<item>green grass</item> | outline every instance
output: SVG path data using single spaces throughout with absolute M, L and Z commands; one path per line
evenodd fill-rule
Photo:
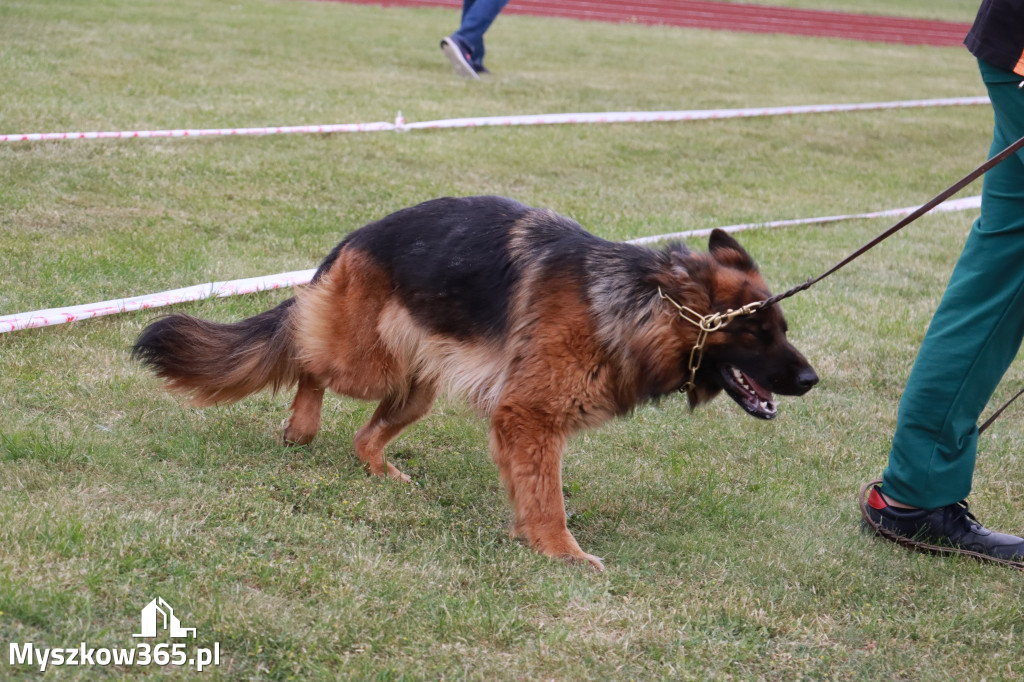
M 411 488 L 366 478 L 351 452 L 350 438 L 373 406 L 335 397 L 325 403 L 325 428 L 312 447 L 289 451 L 276 444 L 289 397 L 259 395 L 233 406 L 198 411 L 181 405 L 127 357 L 133 338 L 157 313 L 130 314 L 0 337 L 0 679 L 36 679 L 37 672 L 8 664 L 8 644 L 134 646 L 141 607 L 162 595 L 205 647 L 219 641 L 225 657 L 209 679 L 950 679 L 1009 679 L 1020 673 L 1020 575 L 1005 569 L 912 554 L 860 534 L 854 496 L 862 481 L 881 473 L 903 381 L 973 215 L 950 214 L 924 219 L 839 274 L 785 304 L 794 340 L 816 364 L 823 383 L 804 398 L 784 400 L 777 422 L 755 422 L 723 399 L 692 414 L 674 397 L 570 442 L 564 476 L 572 529 L 585 549 L 607 560 L 601 576 L 555 564 L 507 538 L 508 509 L 487 450 L 486 425 L 456 401 L 444 401 L 396 444 L 391 457 L 420 484 Z M 7 144 L 0 147 L 0 313 L 10 313 L 145 293 L 202 282 L 312 267 L 345 233 L 392 210 L 443 194 L 500 193 L 570 214 L 601 236 L 617 239 L 740 222 L 855 212 L 920 203 L 983 160 L 992 118 L 985 106 L 675 124 L 583 126 L 285 137 Z M 14 2 L 0 4 L 1 132 L 235 126 L 392 120 L 399 108 L 409 120 L 492 114 L 759 106 L 977 95 L 984 91 L 966 51 L 502 16 L 489 35 L 491 79 L 469 84 L 450 75 L 434 40 L 451 29 L 452 13 L 299 2 Z M 816 274 L 888 226 L 880 220 L 741 235 L 778 290 Z M 988 526 L 1012 532 L 1024 526 L 1020 410 L 1013 407 L 984 438 L 971 502 Z M 183 312 L 226 321 L 263 311 L 289 294 L 275 292 L 181 306 Z M 151 668 L 61 670 L 60 679 L 157 675 Z M 996 398 L 1009 396 L 1024 377 L 1014 367 Z
M 795 8 L 896 16 L 962 22 L 972 22 L 980 4 L 975 0 L 899 0 L 895 3 L 891 0 L 743 0 L 748 4 L 754 4 L 791 7 Z

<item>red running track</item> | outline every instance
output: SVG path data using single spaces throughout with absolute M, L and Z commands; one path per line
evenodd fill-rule
M 511 0 L 505 9 L 505 13 L 569 18 L 610 22 L 647 24 L 759 33 L 774 33 L 917 45 L 944 46 L 961 46 L 970 24 L 964 23 L 816 10 L 808 10 L 705 0 L 633 0 L 629 2 L 614 0 Z M 414 7 L 444 7 L 461 10 L 462 0 L 336 0 L 350 3 Z

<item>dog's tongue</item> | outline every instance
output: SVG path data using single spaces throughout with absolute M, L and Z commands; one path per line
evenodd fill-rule
M 772 401 L 773 397 L 773 394 L 759 384 L 750 376 L 744 373 L 743 375 L 746 382 L 760 400 L 765 401 Z

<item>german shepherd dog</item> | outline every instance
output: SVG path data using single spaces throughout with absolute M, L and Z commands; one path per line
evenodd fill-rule
M 689 361 L 699 333 L 661 294 L 702 314 L 738 308 L 771 295 L 750 256 L 730 235 L 718 229 L 711 234 L 708 253 L 693 252 L 677 243 L 661 251 L 599 239 L 565 216 L 500 197 L 439 198 L 397 212 L 349 234 L 321 263 L 309 286 L 271 310 L 231 325 L 176 314 L 161 318 L 142 331 L 132 354 L 166 381 L 166 386 L 202 406 L 236 401 L 263 388 L 298 387 L 283 435 L 286 444 L 307 445 L 319 431 L 324 390 L 379 403 L 371 419 L 354 436 L 355 452 L 371 474 L 409 481 L 384 455 L 385 446 L 429 410 L 441 390 L 460 395 L 490 420 L 490 449 L 514 508 L 513 532 L 542 554 L 603 569 L 602 559 L 583 552 L 567 528 L 561 480 L 561 455 L 569 437 L 582 428 L 595 426 L 686 385 L 691 409 L 724 391 L 752 415 L 769 420 L 777 413 L 773 394 L 804 395 L 819 379 L 808 362 L 786 339 L 787 326 L 778 305 L 770 305 L 707 335 L 699 368 L 692 374 Z

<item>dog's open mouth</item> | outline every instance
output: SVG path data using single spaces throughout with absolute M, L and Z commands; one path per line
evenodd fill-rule
M 777 411 L 774 395 L 736 367 L 727 365 L 721 369 L 724 389 L 728 395 L 732 398 L 748 413 L 756 417 L 767 420 L 775 418 Z

